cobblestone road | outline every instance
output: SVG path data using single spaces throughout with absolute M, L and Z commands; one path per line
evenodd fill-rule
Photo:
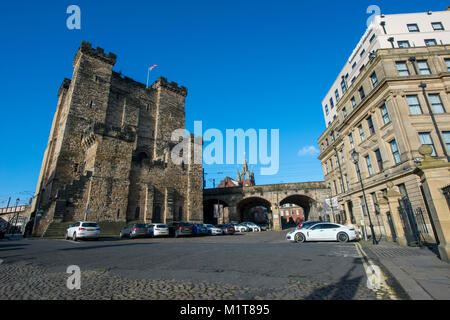
M 121 246 L 134 243 L 130 241 L 90 242 L 75 244 L 58 240 L 25 240 L 0 244 L 0 258 L 5 260 L 0 265 L 0 299 L 129 299 L 162 300 L 263 299 L 273 300 L 284 299 L 389 299 L 394 297 L 386 290 L 373 291 L 367 288 L 365 275 L 354 244 L 318 243 L 301 245 L 284 242 L 284 233 L 267 232 L 259 234 L 248 234 L 244 236 L 195 239 L 148 239 L 138 240 L 133 244 L 154 244 L 145 248 L 147 255 L 139 260 L 126 259 L 137 254 L 142 255 L 137 246 Z M 81 290 L 69 290 L 66 285 L 69 275 L 65 271 L 73 255 L 80 255 Z M 172 264 L 161 258 L 166 256 L 164 250 L 171 256 L 180 251 L 179 257 Z M 115 252 L 117 262 L 112 266 L 108 250 Z M 223 258 L 223 252 L 234 257 L 231 262 Z M 191 247 L 195 248 L 186 255 L 180 255 Z M 194 251 L 198 253 L 194 260 L 189 258 Z M 95 259 L 96 263 L 91 262 L 89 255 Z M 103 266 L 101 256 L 105 257 Z M 157 258 L 152 259 L 152 252 Z

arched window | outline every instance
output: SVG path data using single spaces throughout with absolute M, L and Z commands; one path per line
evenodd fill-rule
M 138 158 L 139 162 L 141 162 L 146 159 L 148 159 L 148 155 L 144 152 L 142 152 L 138 154 Z
M 154 211 L 152 221 L 154 223 L 159 223 L 163 222 L 161 220 L 161 207 L 157 204 L 156 206 L 155 204 Z
M 140 207 L 136 207 L 135 214 L 135 220 L 138 220 L 140 216 Z
M 183 219 L 183 207 L 180 206 L 179 208 L 178 217 L 178 221 L 182 221 Z

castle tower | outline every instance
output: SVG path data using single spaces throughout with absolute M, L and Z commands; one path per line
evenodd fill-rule
M 33 210 L 42 213 L 41 221 L 37 225 L 36 234 L 44 234 L 51 223 L 89 219 L 106 225 L 115 224 L 120 225 L 133 220 L 149 222 L 168 222 L 178 217 L 202 221 L 201 164 L 176 165 L 170 162 L 169 152 L 175 143 L 171 141 L 172 130 L 185 128 L 185 98 L 188 90 L 162 77 L 149 88 L 142 84 L 113 71 L 116 57 L 113 53 L 106 54 L 102 48 L 93 49 L 90 43 L 83 41 L 75 56 L 72 80 L 65 79 L 58 93 L 58 103 L 40 173 Z

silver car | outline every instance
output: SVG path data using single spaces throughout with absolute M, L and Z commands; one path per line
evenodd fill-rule
M 218 228 L 211 224 L 205 224 L 206 229 L 207 227 L 208 234 L 213 235 L 219 235 L 223 234 L 223 232 L 221 228 Z
M 148 236 L 148 226 L 145 224 L 139 224 L 133 223 L 135 224 L 130 224 L 124 227 L 120 232 L 120 238 L 122 238 L 127 237 L 131 239 L 139 237 L 144 237 Z
M 148 227 L 148 232 L 149 236 L 153 237 L 162 236 L 168 236 L 169 234 L 169 230 L 167 225 L 160 223 L 156 223 L 152 224 L 149 224 Z
M 259 226 L 252 222 L 242 222 L 240 225 L 246 226 L 248 229 L 248 231 L 253 232 L 260 232 L 261 230 L 261 228 Z

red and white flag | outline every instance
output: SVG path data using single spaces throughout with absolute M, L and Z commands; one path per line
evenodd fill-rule
M 157 64 L 155 64 L 149 68 L 150 71 L 156 67 L 157 67 Z

